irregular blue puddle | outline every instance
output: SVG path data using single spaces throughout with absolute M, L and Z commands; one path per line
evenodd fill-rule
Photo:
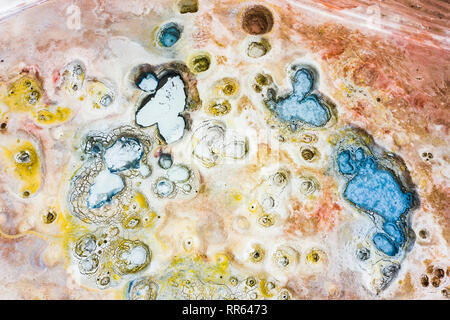
M 140 165 L 140 161 L 144 151 L 142 145 L 139 140 L 135 138 L 125 137 L 120 137 L 114 144 L 105 151 L 104 158 L 105 163 L 110 172 L 119 172 L 130 169 L 137 169 Z
M 313 90 L 314 80 L 310 71 L 304 68 L 297 71 L 294 76 L 293 86 L 293 90 L 292 94 L 285 98 L 281 99 L 277 102 L 277 106 L 275 110 L 277 116 L 285 121 L 301 121 L 315 127 L 320 127 L 325 125 L 329 121 L 330 117 L 328 109 L 322 105 L 317 96 L 309 93 Z
M 384 219 L 383 231 L 386 233 L 376 233 L 373 238 L 374 245 L 379 250 L 390 256 L 396 255 L 401 247 L 406 241 L 402 225 L 402 216 L 407 214 L 412 205 L 412 194 L 403 192 L 398 182 L 391 172 L 378 167 L 374 157 L 366 157 L 363 150 L 360 148 L 353 153 L 348 150 L 343 151 L 338 154 L 337 161 L 340 172 L 345 175 L 354 175 L 348 182 L 344 194 L 344 198 L 359 208 L 369 212 L 376 213 Z
M 171 47 L 180 39 L 181 35 L 181 31 L 175 24 L 171 23 L 169 23 L 161 28 L 159 35 L 159 43 L 164 47 Z
M 119 175 L 111 173 L 107 170 L 104 170 L 99 173 L 89 191 L 89 195 L 87 199 L 87 205 L 89 209 L 94 209 L 102 207 L 105 204 L 111 202 L 113 197 L 121 191 L 122 191 L 124 187 L 124 183 L 122 179 Z

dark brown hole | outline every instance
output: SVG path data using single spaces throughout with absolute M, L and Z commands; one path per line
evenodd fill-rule
M 433 277 L 431 281 L 431 282 L 434 288 L 435 287 L 439 287 L 441 282 L 439 278 L 435 277 Z
M 311 256 L 313 262 L 318 262 L 320 260 L 320 256 L 316 253 L 313 253 Z
M 427 231 L 422 229 L 422 230 L 419 231 L 419 235 L 422 239 L 426 239 L 428 237 L 428 233 Z
M 247 34 L 255 35 L 259 35 L 264 34 L 271 31 L 274 22 L 272 13 L 265 6 L 257 5 L 246 9 L 243 15 L 242 20 L 242 27 Z
M 429 279 L 427 275 L 422 275 L 421 279 L 421 283 L 423 287 L 427 287 L 429 284 Z
M 56 219 L 56 215 L 53 211 L 49 211 L 45 217 L 44 216 L 44 221 L 46 224 L 50 224 L 51 223 Z
M 223 88 L 223 92 L 227 95 L 231 95 L 234 91 L 234 89 L 233 85 L 229 84 L 228 84 Z
M 445 274 L 444 270 L 439 268 L 437 269 L 435 269 L 434 272 L 434 276 L 438 278 L 444 278 Z
M 433 265 L 429 265 L 428 267 L 427 265 L 426 271 L 428 274 L 432 274 L 433 270 L 434 270 L 434 266 Z
M 315 155 L 313 151 L 309 149 L 305 149 L 303 150 L 302 150 L 301 154 L 304 160 L 309 161 L 313 159 Z
M 259 93 L 263 90 L 262 89 L 259 85 L 254 85 L 253 87 L 256 92 Z
M 262 86 L 266 86 L 270 84 L 272 81 L 271 77 L 269 75 L 267 76 L 263 74 L 260 73 L 256 75 L 255 79 L 258 85 Z

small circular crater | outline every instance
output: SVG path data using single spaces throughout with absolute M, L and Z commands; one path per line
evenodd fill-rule
M 262 226 L 264 227 L 268 227 L 272 226 L 275 222 L 273 217 L 269 214 L 264 214 L 258 219 L 258 223 Z
M 285 256 L 281 256 L 283 257 L 279 257 L 281 258 L 277 261 L 280 266 L 287 267 L 285 266 L 289 265 L 289 258 Z
M 235 277 L 231 277 L 230 276 L 229 281 L 232 286 L 237 286 L 238 284 L 238 279 Z
M 250 252 L 250 260 L 255 263 L 261 262 L 263 259 L 265 255 L 265 253 L 263 249 L 259 245 L 255 245 L 253 248 L 252 252 Z
M 158 164 L 161 168 L 166 170 L 170 168 L 172 166 L 173 162 L 173 160 L 171 154 L 167 153 L 162 153 L 159 158 L 158 163 Z
M 154 191 L 158 197 L 167 197 L 171 195 L 175 190 L 175 186 L 173 182 L 165 178 L 161 178 L 156 181 L 156 182 L 154 186 Z
M 192 248 L 193 244 L 193 240 L 190 238 L 186 239 L 185 239 L 183 243 L 183 246 L 186 251 L 190 251 Z
M 428 267 L 427 265 L 426 271 L 428 274 L 432 274 L 433 270 L 434 270 L 434 266 L 433 265 L 429 265 Z
M 226 77 L 216 82 L 214 89 L 216 95 L 223 97 L 233 97 L 237 95 L 239 91 L 239 84 L 237 80 L 233 78 L 229 77 Z
M 368 260 L 370 257 L 370 250 L 366 248 L 361 248 L 357 250 L 356 254 L 358 259 L 362 261 Z
M 248 45 L 247 50 L 247 55 L 251 58 L 259 58 L 265 55 L 270 51 L 271 47 L 271 46 L 268 40 L 263 38 L 259 41 L 253 41 Z
M 107 107 L 108 106 L 113 102 L 113 98 L 108 94 L 104 94 L 106 95 L 102 96 L 99 102 L 103 107 Z
M 184 192 L 190 192 L 192 190 L 192 186 L 189 184 L 184 184 L 182 188 Z
M 320 264 L 325 263 L 327 259 L 326 257 L 326 253 L 323 251 L 319 249 L 314 249 L 310 250 L 306 257 L 306 262 L 310 264 Z
M 43 220 L 44 218 L 44 223 L 49 224 L 53 222 L 55 220 L 57 216 L 55 211 L 51 209 L 44 215 Z
M 305 143 L 311 143 L 317 141 L 317 137 L 315 135 L 306 133 L 304 134 L 302 134 L 301 139 L 302 142 Z
M 262 89 L 259 85 L 254 84 L 253 87 L 253 88 L 255 91 L 255 92 L 259 93 L 263 90 Z
M 110 282 L 110 277 L 108 276 L 102 276 L 104 277 L 99 277 L 97 280 L 97 285 L 102 289 L 103 289 L 109 286 Z
M 273 80 L 271 76 L 263 73 L 258 73 L 255 77 L 255 82 L 260 86 L 267 86 L 272 84 L 273 82 Z
M 289 300 L 291 299 L 291 295 L 290 295 L 289 291 L 285 290 L 282 290 L 279 295 L 280 300 Z
M 24 150 L 22 151 L 21 151 L 15 155 L 15 161 L 18 163 L 30 163 L 31 161 L 31 156 L 29 152 L 30 151 Z
M 420 155 L 423 157 L 425 161 L 429 161 L 429 160 L 433 159 L 433 154 L 429 152 L 424 152 Z
M 273 175 L 272 180 L 273 184 L 278 187 L 283 187 L 287 184 L 288 178 L 286 174 L 284 172 L 280 171 Z
M 203 53 L 201 54 L 197 54 L 190 58 L 189 63 L 188 63 L 191 70 L 195 73 L 201 73 L 206 71 L 210 68 L 211 62 L 211 58 L 209 54 L 207 53 Z
M 308 261 L 315 263 L 319 262 L 320 258 L 320 256 L 317 252 L 313 252 L 309 254 L 307 258 L 308 258 Z
M 420 237 L 420 238 L 425 239 L 427 239 L 429 236 L 428 231 L 424 229 L 423 229 L 418 232 L 418 233 Z
M 232 85 L 234 84 L 226 84 L 222 90 L 224 94 L 229 96 L 234 94 L 235 90 L 236 92 L 235 86 Z
M 266 195 L 262 201 L 262 206 L 265 210 L 269 210 L 273 208 L 275 204 L 275 202 L 274 198 L 268 195 Z
M 437 287 L 436 288 L 440 286 L 441 282 L 441 280 L 437 277 L 433 277 L 431 281 L 431 285 L 432 283 L 433 287 Z
M 315 178 L 311 177 L 303 177 L 301 178 L 300 187 L 300 192 L 305 195 L 309 195 L 316 191 L 319 187 L 319 183 Z
M 257 5 L 250 7 L 245 10 L 242 16 L 242 27 L 246 33 L 253 35 L 259 35 L 267 33 L 271 31 L 273 26 L 274 22 L 273 16 L 270 10 L 265 7 L 261 5 Z
M 246 280 L 246 284 L 248 287 L 252 287 L 256 285 L 256 279 L 253 277 L 248 277 Z
M 434 270 L 434 276 L 440 279 L 444 278 L 445 274 L 444 270 L 440 268 L 438 268 Z
M 238 230 L 239 231 L 243 231 L 247 230 L 250 226 L 250 224 L 247 218 L 243 216 L 236 216 L 238 217 L 234 218 L 233 225 L 234 223 L 234 228 Z
M 216 116 L 222 116 L 228 114 L 231 110 L 231 105 L 229 101 L 227 100 L 214 100 L 212 101 L 211 101 L 206 105 L 207 113 Z
M 421 278 L 421 283 L 423 287 L 428 287 L 429 283 L 429 279 L 427 275 L 422 275 Z
M 314 160 L 317 156 L 318 153 L 316 149 L 312 147 L 305 147 L 301 149 L 301 155 L 304 160 L 310 162 Z
M 179 9 L 181 14 L 192 13 L 194 13 L 198 11 L 199 3 L 198 5 L 198 0 L 181 0 L 178 5 L 179 5 Z

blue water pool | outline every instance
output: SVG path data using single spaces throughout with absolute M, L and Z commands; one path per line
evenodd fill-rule
M 375 246 L 381 251 L 390 256 L 397 254 L 398 250 L 405 242 L 405 237 L 402 226 L 402 216 L 407 214 L 412 205 L 412 194 L 403 192 L 400 184 L 391 172 L 378 166 L 376 160 L 372 157 L 366 157 L 362 149 L 358 148 L 354 153 L 349 150 L 342 151 L 338 154 L 337 161 L 340 172 L 345 175 L 354 175 L 348 182 L 344 192 L 344 198 L 353 204 L 357 207 L 369 212 L 377 214 L 384 219 L 383 231 L 386 233 L 377 233 L 373 238 Z
M 293 83 L 293 90 L 292 94 L 285 98 L 278 100 L 277 105 L 276 112 L 278 116 L 285 121 L 301 121 L 315 127 L 320 127 L 325 125 L 328 121 L 330 117 L 328 109 L 322 105 L 317 96 L 313 94 L 310 94 L 314 86 L 314 80 L 311 72 L 307 69 L 304 68 L 297 71 L 294 76 Z
M 159 36 L 159 40 L 160 44 L 164 47 L 171 47 L 180 39 L 181 35 L 181 31 L 178 27 L 173 24 L 169 24 L 164 26 L 163 26 L 160 32 Z

